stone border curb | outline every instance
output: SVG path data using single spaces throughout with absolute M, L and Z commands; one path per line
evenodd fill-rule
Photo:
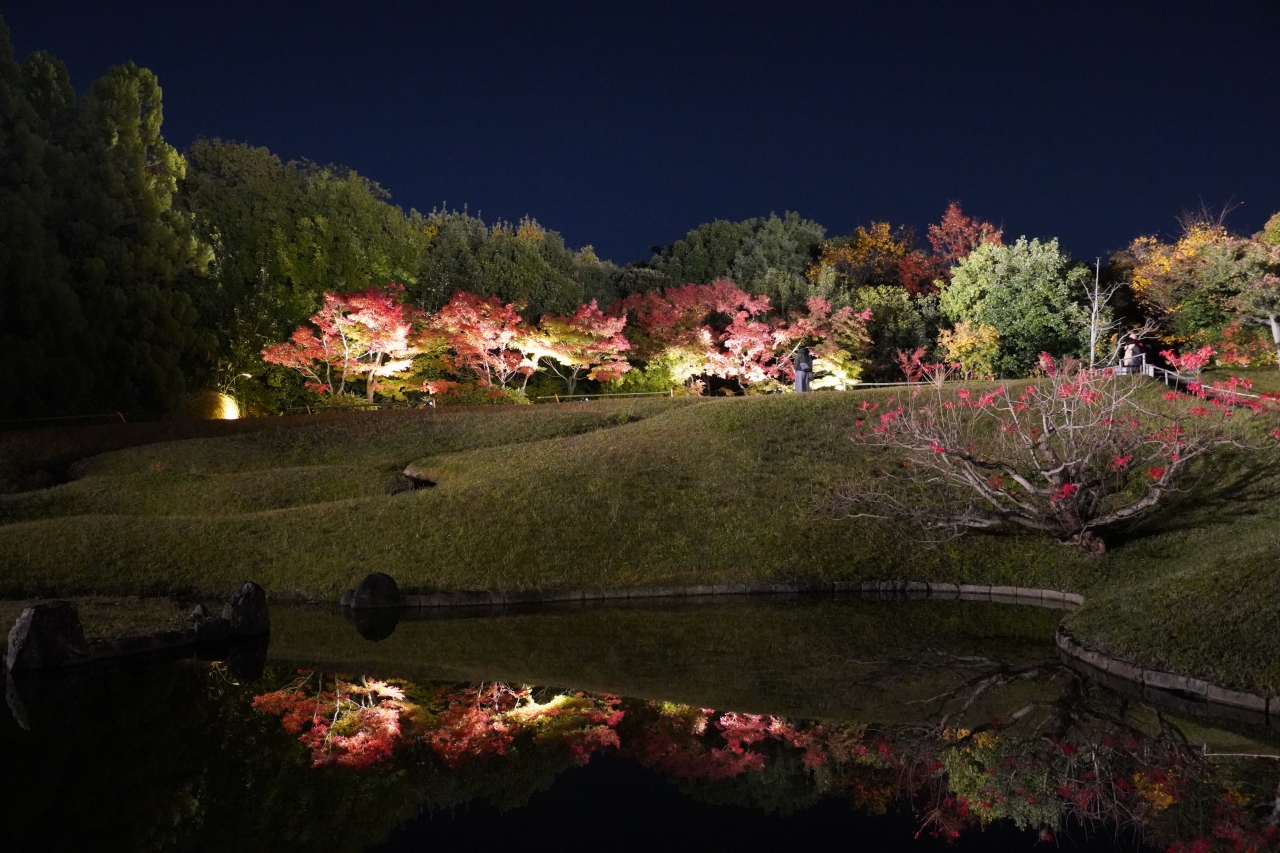
M 396 596 L 393 602 L 359 608 L 396 607 L 411 611 L 538 604 L 756 595 L 820 595 L 835 598 L 857 596 L 865 600 L 903 600 L 926 599 L 977 601 L 1034 606 L 1073 611 L 1086 601 L 1082 594 L 1058 590 L 997 585 L 875 580 L 858 582 L 841 581 L 797 583 L 734 583 L 703 585 L 495 592 L 465 591 Z M 1118 680 L 1144 693 L 1149 690 L 1159 691 L 1163 699 L 1188 706 L 1184 710 L 1207 712 L 1209 705 L 1241 712 L 1252 721 L 1280 723 L 1280 696 L 1270 697 L 1223 688 L 1198 678 L 1143 668 L 1131 662 L 1093 650 L 1076 641 L 1060 624 L 1054 641 L 1065 663 L 1078 662 L 1114 681 Z M 355 589 L 343 594 L 340 606 L 353 610 Z
M 131 636 L 118 639 L 92 642 L 88 643 L 91 660 L 95 661 L 168 650 L 190 648 L 194 650 L 197 646 L 210 645 L 229 642 L 232 638 L 228 624 L 226 631 L 219 636 L 214 637 L 193 627 L 181 630 L 165 631 L 144 635 Z
M 235 589 L 219 616 L 210 616 L 202 603 L 194 609 L 186 626 L 177 630 L 166 630 L 87 643 L 76 606 L 71 601 L 56 599 L 38 600 L 26 606 L 10 630 L 3 664 L 9 672 L 58 669 L 147 654 L 180 651 L 194 653 L 209 647 L 236 643 L 270 635 L 269 606 L 265 590 L 252 581 L 242 581 Z
M 1280 721 L 1280 697 L 1270 697 L 1224 688 L 1204 680 L 1179 674 L 1144 668 L 1132 662 L 1095 650 L 1077 641 L 1063 625 L 1059 627 L 1054 638 L 1061 657 L 1068 663 L 1080 662 L 1090 669 L 1131 685 L 1143 694 L 1151 690 L 1158 691 L 1166 698 L 1172 693 L 1186 711 L 1203 714 L 1213 705 L 1245 712 L 1245 720 L 1251 722 L 1275 723 Z
M 753 595 L 829 595 L 835 597 L 854 595 L 870 600 L 899 599 L 982 600 L 1073 610 L 1085 601 L 1080 594 L 1055 590 L 1001 586 L 919 582 L 915 581 L 879 581 L 837 582 L 731 584 L 551 590 L 493 591 L 463 591 L 405 595 L 402 602 L 368 607 L 403 607 L 410 610 L 464 607 L 486 607 L 548 603 L 610 601 L 670 598 L 715 597 Z M 352 607 L 352 596 L 347 592 L 339 603 L 344 607 Z

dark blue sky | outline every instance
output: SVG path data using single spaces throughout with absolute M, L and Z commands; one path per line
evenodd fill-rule
M 115 63 L 130 59 L 157 72 L 165 94 L 165 137 L 181 149 L 200 135 L 252 142 L 288 157 L 342 163 L 384 184 L 400 205 L 429 209 L 443 201 L 495 219 L 532 214 L 576 246 L 593 243 L 601 255 L 624 263 L 706 221 L 796 210 L 838 235 L 874 218 L 924 227 L 954 198 L 972 214 L 1005 224 L 1006 235 L 1055 236 L 1078 258 L 1108 253 L 1142 233 L 1173 233 L 1183 210 L 1235 202 L 1232 227 L 1252 233 L 1280 206 L 1280 1 L 1075 2 L 683 3 L 427 2 L 324 3 L 0 1 L 19 56 L 46 48 L 68 63 L 78 89 Z

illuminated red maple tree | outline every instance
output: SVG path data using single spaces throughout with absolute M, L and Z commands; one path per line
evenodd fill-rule
M 927 236 L 933 251 L 933 256 L 938 259 L 945 272 L 980 245 L 987 243 L 1002 245 L 1002 230 L 990 223 L 974 219 L 964 214 L 958 201 L 948 205 L 939 224 L 929 226 Z
M 583 378 L 599 381 L 610 381 L 620 377 L 632 368 L 623 354 L 632 347 L 623 334 L 626 318 L 607 315 L 598 308 L 596 301 L 581 306 L 569 317 L 550 315 L 543 316 L 539 328 L 538 349 L 534 360 L 545 364 L 547 368 L 566 383 L 566 393 L 572 395 Z
M 503 388 L 518 381 L 522 389 L 536 369 L 539 346 L 537 332 L 528 326 L 518 312 L 518 305 L 504 303 L 497 297 L 483 298 L 464 291 L 456 292 L 447 305 L 429 319 L 428 326 L 443 335 L 448 347 L 447 360 L 455 371 L 472 373 L 481 385 Z
M 770 381 L 791 380 L 794 369 L 788 357 L 801 343 L 810 346 L 829 371 L 842 374 L 845 382 L 856 378 L 860 358 L 868 342 L 865 325 L 872 315 L 847 308 L 834 310 L 827 301 L 816 297 L 787 321 L 771 316 L 768 296 L 748 294 L 727 279 L 708 284 L 693 284 L 635 295 L 612 307 L 611 313 L 632 318 L 631 339 L 637 356 L 646 360 L 661 358 L 671 367 L 673 377 L 683 382 L 700 375 L 736 380 L 742 389 Z
M 898 262 L 898 278 L 903 287 L 912 295 L 927 294 L 936 291 L 935 281 L 949 281 L 951 267 L 982 243 L 1001 243 L 1002 231 L 990 223 L 972 219 L 963 213 L 958 202 L 948 204 L 940 223 L 928 226 L 927 236 L 933 253 L 916 250 L 908 252 Z
M 422 351 L 414 333 L 422 318 L 421 311 L 400 301 L 401 285 L 393 284 L 383 288 L 372 288 L 352 294 L 325 293 L 322 308 L 310 318 L 310 325 L 299 326 L 288 341 L 263 349 L 262 354 L 265 361 L 294 369 L 303 374 L 308 389 L 320 394 L 337 395 L 347 393 L 349 383 L 364 379 L 366 398 L 372 400 L 375 393 L 409 371 L 415 355 Z

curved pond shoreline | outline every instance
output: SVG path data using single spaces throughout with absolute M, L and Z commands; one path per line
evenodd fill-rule
M 802 594 L 912 597 L 960 600 L 998 600 L 1004 602 L 1039 605 L 1062 609 L 1073 609 L 1083 603 L 1084 597 L 1076 593 L 1054 590 L 1004 586 L 894 581 L 866 581 L 860 582 L 771 583 L 767 584 L 732 583 L 705 585 L 555 590 L 535 590 L 480 592 L 441 592 L 403 596 L 403 602 L 371 605 L 412 609 L 498 606 L 564 602 L 642 599 Z M 347 592 L 339 603 L 343 606 L 364 609 L 370 605 L 356 605 L 352 592 Z
M 913 599 L 987 601 L 1075 611 L 1086 600 L 1082 594 L 1059 590 L 998 585 L 940 583 L 912 581 L 867 581 L 763 584 L 730 583 L 726 584 L 624 588 L 474 592 L 443 592 L 403 595 L 402 603 L 355 606 L 354 590 L 343 594 L 340 604 L 344 609 L 359 610 L 400 607 L 406 616 L 436 614 L 456 608 L 477 610 L 544 604 L 563 604 L 680 598 L 714 599 L 735 596 L 806 596 L 859 597 L 866 600 Z M 1060 624 L 1054 641 L 1063 660 L 1114 686 L 1126 685 L 1139 695 L 1157 693 L 1161 701 L 1171 702 L 1199 715 L 1214 715 L 1223 710 L 1242 721 L 1261 725 L 1280 724 L 1280 697 L 1233 690 L 1191 676 L 1147 668 L 1080 643 Z
M 355 590 L 343 595 L 339 606 L 349 614 L 395 613 L 390 629 L 400 619 L 495 615 L 515 609 L 526 611 L 548 605 L 555 609 L 633 602 L 640 603 L 675 599 L 692 603 L 752 597 L 893 600 L 983 601 L 1073 611 L 1086 601 L 1082 594 L 1059 590 L 998 585 L 939 583 L 912 581 L 867 581 L 857 582 L 787 583 L 756 584 L 736 583 L 705 585 L 497 592 L 441 592 L 395 596 L 399 600 L 356 604 Z M 1201 716 L 1229 716 L 1256 725 L 1280 727 L 1280 697 L 1229 689 L 1202 679 L 1147 667 L 1082 644 L 1060 623 L 1054 642 L 1063 661 L 1119 691 L 1164 702 Z M 97 665 L 124 658 L 150 657 L 158 653 L 181 657 L 203 646 L 195 630 L 182 631 L 165 631 L 108 642 L 91 643 L 87 663 Z

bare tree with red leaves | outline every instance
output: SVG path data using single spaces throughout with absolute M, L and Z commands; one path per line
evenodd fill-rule
M 951 534 L 1012 524 L 1053 535 L 1097 554 L 1106 549 L 1100 532 L 1151 511 L 1172 489 L 1191 462 L 1224 445 L 1244 446 L 1243 413 L 1275 407 L 1238 395 L 1239 380 L 1213 389 L 1192 385 L 1193 394 L 1165 393 L 1164 405 L 1147 405 L 1143 381 L 1116 376 L 1113 371 L 1090 372 L 1071 359 L 1056 361 L 1046 354 L 1039 361 L 1046 376 L 1017 390 L 1002 386 L 984 394 L 926 386 L 895 397 L 883 411 L 864 401 L 867 414 L 852 439 L 900 457 L 895 474 L 878 482 L 855 482 L 842 489 L 837 503 L 849 516 L 908 520 L 926 529 Z

